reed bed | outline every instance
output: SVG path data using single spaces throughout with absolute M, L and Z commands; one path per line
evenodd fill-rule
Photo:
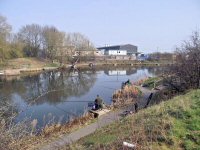
M 141 96 L 142 93 L 139 89 L 139 88 L 134 85 L 126 85 L 121 89 L 117 90 L 113 93 L 112 98 L 113 103 L 114 107 L 116 107 L 123 106 L 127 104 L 136 102 L 138 97 Z

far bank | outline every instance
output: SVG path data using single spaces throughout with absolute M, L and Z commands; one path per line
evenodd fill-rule
M 70 69 L 72 66 L 76 68 L 84 68 L 84 69 L 97 67 L 101 67 L 124 66 L 168 66 L 173 64 L 173 62 L 165 61 L 146 61 L 126 60 L 103 60 L 86 61 L 82 61 L 75 63 L 68 62 L 64 64 L 61 64 L 57 62 L 53 62 L 49 60 L 44 59 L 32 58 L 16 58 L 18 59 L 13 59 L 5 61 L 4 63 L 0 64 L 0 75 L 12 76 L 19 75 L 27 73 L 34 73 L 52 70 L 61 69 L 66 69 L 64 68 Z

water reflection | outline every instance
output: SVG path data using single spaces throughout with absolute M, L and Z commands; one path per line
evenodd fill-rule
M 4 77 L 0 77 L 0 97 L 6 97 L 19 105 L 19 112 L 25 108 L 30 104 L 32 104 L 26 110 L 18 115 L 17 122 L 26 117 L 30 117 L 33 119 L 38 119 L 39 123 L 39 127 L 43 125 L 44 116 L 48 116 L 49 113 L 58 118 L 57 120 L 59 120 L 61 116 L 64 121 L 69 120 L 70 116 L 79 115 L 83 114 L 85 110 L 87 110 L 88 101 L 93 101 L 97 94 L 98 94 L 104 99 L 107 104 L 111 104 L 111 96 L 114 90 L 121 87 L 121 82 L 128 80 L 136 81 L 145 77 L 150 76 L 154 76 L 162 73 L 164 68 L 158 67 L 133 67 L 114 67 L 110 68 L 106 67 L 103 68 L 85 69 L 69 71 L 69 70 L 45 72 L 38 74 L 19 77 L 12 79 L 7 79 Z M 33 102 L 33 98 L 37 98 L 37 100 Z M 38 98 L 36 97 L 41 96 Z
M 104 72 L 105 74 L 111 76 L 125 75 L 129 75 L 137 73 L 137 69 L 135 68 L 114 68 L 116 69 L 112 69 L 106 70 Z
M 42 73 L 38 75 L 34 75 L 23 77 L 20 79 L 9 81 L 5 81 L 1 84 L 0 88 L 1 92 L 1 97 L 6 97 L 11 98 L 12 93 L 15 93 L 21 97 L 26 103 L 30 103 L 33 99 L 39 97 L 37 96 L 43 95 L 39 98 L 38 98 L 35 104 L 41 104 L 45 102 L 49 102 L 47 103 L 52 104 L 58 103 L 64 100 L 67 101 L 68 97 L 72 96 L 79 97 L 89 91 L 89 90 L 94 84 L 96 79 L 96 75 L 94 70 L 89 70 L 91 71 L 70 71 L 72 72 L 64 71 L 59 71 L 55 72 L 55 71 L 44 73 Z

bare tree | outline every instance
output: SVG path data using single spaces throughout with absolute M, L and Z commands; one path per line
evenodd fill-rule
M 0 40 L 6 41 L 7 40 L 8 36 L 10 34 L 12 27 L 11 29 L 11 25 L 8 24 L 7 21 L 6 17 L 0 15 Z
M 20 40 L 18 34 L 11 34 L 10 43 L 10 56 L 11 58 L 15 58 L 24 57 L 24 53 L 23 50 L 26 45 Z
M 65 34 L 64 32 L 60 32 L 57 28 L 52 26 L 53 27 L 45 26 L 43 29 L 42 35 L 43 37 L 43 49 L 46 56 L 53 61 L 56 57 L 56 56 L 61 55 L 63 55 L 64 51 L 63 49 L 64 43 L 64 38 Z
M 38 56 L 38 53 L 41 47 L 41 33 L 42 29 L 40 25 L 34 24 L 30 24 L 32 25 L 27 25 L 22 27 L 19 32 L 19 36 L 22 41 L 23 42 L 24 42 L 26 46 L 25 47 L 24 49 L 25 53 L 27 56 L 36 57 Z
M 90 54 L 93 54 L 94 53 L 94 49 L 95 49 L 93 45 L 87 37 L 80 33 L 70 33 L 67 36 L 68 41 L 69 39 L 70 46 L 71 44 L 74 48 L 74 54 L 77 53 L 79 55 L 83 55 L 81 56 L 88 54 L 85 51 L 89 52 L 90 50 Z
M 3 61 L 6 57 L 6 56 L 8 53 L 9 49 L 7 43 L 8 45 L 7 39 L 8 41 L 8 36 L 10 35 L 11 29 L 11 24 L 10 26 L 7 22 L 7 19 L 4 17 L 0 15 L 0 61 Z
M 172 61 L 173 57 L 173 53 L 165 52 L 163 53 L 159 52 L 156 52 L 149 54 L 150 58 L 148 59 L 152 60 L 163 61 L 161 60 Z
M 75 55 L 84 57 L 94 55 L 94 51 L 95 49 L 93 45 L 87 37 L 82 34 L 78 33 L 71 33 L 67 34 L 64 32 L 59 31 L 56 27 L 52 26 L 45 26 L 43 27 L 37 24 L 24 25 L 16 35 L 11 33 L 11 26 L 7 23 L 6 18 L 0 15 L 0 57 L 2 61 L 6 58 L 14 58 L 26 56 L 31 57 L 37 57 L 42 56 L 48 58 L 52 60 L 57 59 L 62 65 L 65 58 L 68 62 L 70 57 L 73 62 L 73 56 Z M 9 35 L 14 35 L 10 37 Z M 9 36 L 10 38 L 8 41 Z
M 175 83 L 179 83 L 180 87 L 185 88 L 183 89 L 194 88 L 200 88 L 200 39 L 199 32 L 195 31 L 197 32 L 194 32 L 189 41 L 185 41 L 181 48 L 177 49 L 176 53 L 177 57 L 177 63 L 173 66 L 171 70 L 173 74 L 173 80 L 177 82 Z

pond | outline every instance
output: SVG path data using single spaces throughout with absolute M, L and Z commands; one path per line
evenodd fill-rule
M 3 78 L 0 79 L 0 99 L 6 97 L 7 100 L 12 102 L 16 104 L 17 110 L 19 113 L 15 121 L 18 122 L 26 118 L 33 120 L 34 119 L 38 120 L 37 128 L 43 127 L 46 123 L 62 123 L 67 122 L 74 117 L 78 117 L 84 114 L 89 108 L 87 103 L 93 102 L 97 94 L 104 99 L 106 104 L 112 104 L 111 97 L 114 90 L 121 88 L 121 83 L 129 79 L 135 82 L 143 78 L 151 76 L 156 76 L 162 73 L 164 69 L 163 67 L 130 67 L 111 67 L 84 69 L 78 69 L 72 71 L 68 70 L 45 72 L 39 74 L 16 77 L 15 79 Z

